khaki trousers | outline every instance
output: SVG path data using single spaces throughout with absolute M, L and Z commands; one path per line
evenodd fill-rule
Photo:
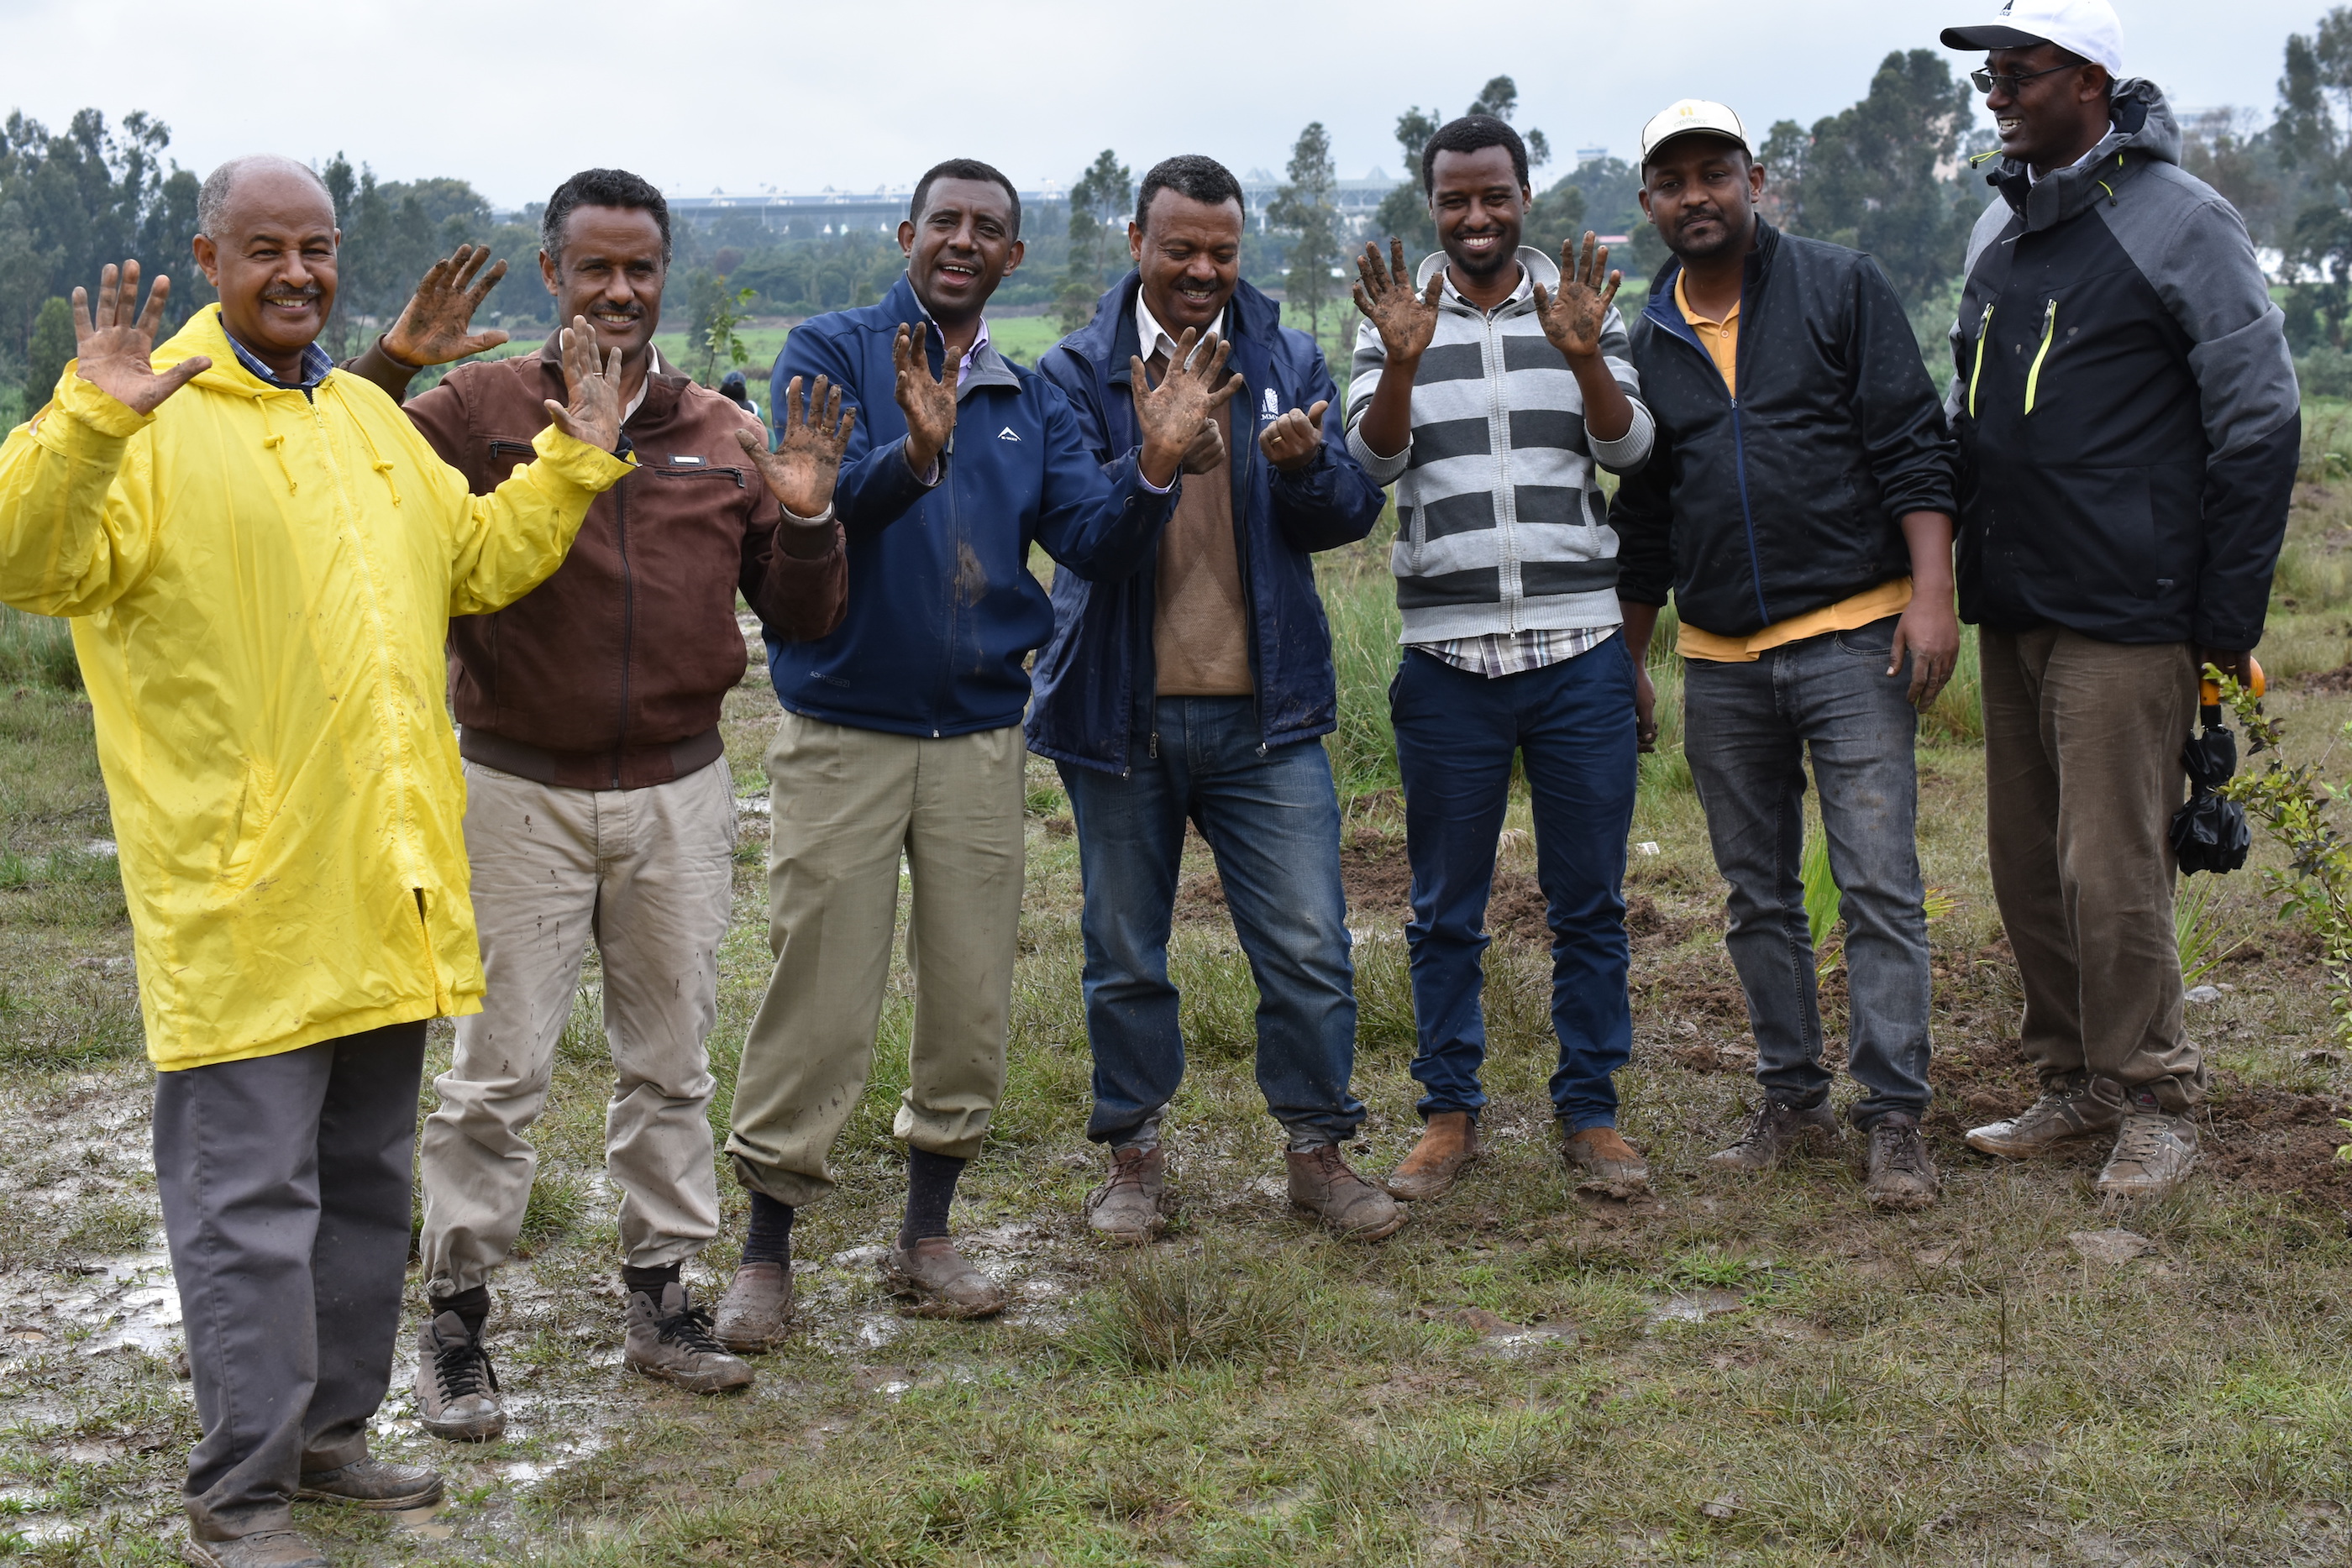
M 1990 868 L 1999 910 L 2017 961 L 2025 998 L 2021 1048 L 2047 1088 L 2077 1085 L 2087 1074 L 2151 1090 L 2175 1113 L 2203 1099 L 2206 1077 L 2198 1051 L 2187 1039 L 2173 910 L 2175 864 L 2168 836 L 2168 819 L 2186 793 L 2180 753 L 2195 716 L 2197 666 L 2189 644 L 2128 645 L 2103 643 L 2048 625 L 2023 633 L 1980 632 Z
M 916 994 L 908 1084 L 894 1120 L 894 1136 L 927 1152 L 967 1159 L 977 1153 L 1003 1091 L 1011 988 L 1024 885 L 1024 744 L 1018 726 L 946 738 L 923 738 L 828 724 L 785 711 L 767 757 L 772 789 L 770 913 L 774 968 L 742 1048 L 728 1152 L 744 1186 L 794 1207 L 823 1197 L 835 1185 L 826 1156 L 856 1105 L 870 1071 L 895 932 L 902 854 L 911 880 L 912 907 L 906 950 Z
M 431 1296 L 470 1291 L 508 1258 L 524 1218 L 537 1160 L 526 1133 L 544 1107 L 557 1044 L 570 1017 L 588 940 L 595 939 L 603 964 L 603 1025 L 617 1077 L 605 1120 L 606 1172 L 623 1194 L 617 1228 L 628 1265 L 662 1268 L 697 1254 L 719 1225 L 706 1040 L 716 1019 L 718 952 L 729 926 L 738 820 L 724 759 L 666 784 L 628 790 L 583 790 L 538 783 L 467 761 L 465 827 L 487 987 L 483 1012 L 457 1019 L 454 1065 L 435 1081 L 440 1103 L 422 1137 L 423 1261 Z

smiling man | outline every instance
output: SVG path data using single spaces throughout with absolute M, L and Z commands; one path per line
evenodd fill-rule
M 1946 29 L 1947 47 L 1987 51 L 1973 74 L 2001 136 L 1994 196 L 1969 239 L 1948 404 L 1962 460 L 1958 580 L 1962 618 L 1980 625 L 1990 872 L 2025 996 L 2021 1043 L 2042 1092 L 2021 1116 L 1971 1130 L 1973 1147 L 2025 1158 L 2086 1138 L 2114 1138 L 2098 1186 L 2104 1197 L 2145 1197 L 2169 1192 L 2194 1166 L 2207 1071 L 2185 1028 L 2168 825 L 2186 789 L 2181 751 L 2194 720 L 2201 664 L 2239 674 L 2261 636 L 2299 455 L 2299 392 L 2283 324 L 2239 214 L 2179 164 L 2181 133 L 2156 85 L 2123 76 L 2122 26 L 2106 0 L 2016 0 L 1987 25 Z
M 1552 946 L 1552 1016 L 1560 1051 L 1550 1086 L 1563 1160 L 1585 1180 L 1626 1197 L 1647 1183 L 1643 1160 L 1616 1130 L 1614 1071 L 1629 1059 L 1631 1033 L 1622 881 L 1635 784 L 1634 667 L 1618 627 L 1616 538 L 1607 527 L 1595 465 L 1631 473 L 1647 460 L 1653 434 L 1613 298 L 1620 282 L 1590 233 L 1559 263 L 1518 243 L 1531 196 L 1525 144 L 1502 120 L 1476 114 L 1446 124 L 1425 144 L 1421 174 L 1443 253 L 1425 259 L 1408 287 L 1402 247 L 1392 240 L 1393 271 L 1372 245 L 1360 261 L 1359 329 L 1349 402 L 1349 446 L 1375 480 L 1396 483 L 1400 530 L 1392 552 L 1405 647 L 1391 693 L 1412 877 L 1410 948 L 1424 1134 L 1387 1185 L 1401 1197 L 1440 1195 L 1476 1156 L 1485 1032 L 1480 999 L 1485 917 L 1515 755 L 1524 759 Z
M 1179 465 L 1217 405 L 1223 351 L 1139 392 L 1139 449 L 1107 467 L 1098 463 L 1059 388 L 1003 359 L 990 343 L 984 307 L 1021 258 L 1019 197 L 988 164 L 959 158 L 923 174 L 898 235 L 908 271 L 879 305 L 818 317 L 794 329 L 773 373 L 779 408 L 794 377 L 842 385 L 858 417 L 834 498 L 849 546 L 849 607 L 838 630 L 804 644 L 770 637 L 770 675 L 783 711 L 767 758 L 772 789 L 770 908 L 774 967 L 743 1046 L 728 1151 L 751 1198 L 751 1233 L 717 1321 L 719 1337 L 735 1349 L 766 1349 L 783 1331 L 791 1306 L 790 1228 L 794 1210 L 834 1188 L 827 1155 L 865 1090 L 889 972 L 903 862 L 912 895 L 907 953 L 916 988 L 908 1074 L 893 1132 L 908 1148 L 908 1207 L 881 1273 L 919 1315 L 977 1318 L 1001 1310 L 1005 1293 L 961 1256 L 949 1236 L 949 1208 L 961 1171 L 979 1150 L 1002 1090 L 1024 877 L 1024 759 L 1019 725 L 1031 692 L 1026 659 L 1053 632 L 1052 602 L 1028 568 L 1034 544 L 1066 571 L 1111 581 L 1145 564 L 1178 497 Z
M 442 645 L 451 616 L 495 611 L 555 570 L 593 497 L 622 477 L 617 360 L 601 370 L 586 322 L 575 319 L 537 430 L 495 491 L 477 496 L 373 385 L 335 371 L 314 340 L 334 305 L 338 238 L 331 200 L 313 172 L 282 158 L 246 158 L 216 169 L 201 188 L 194 256 L 221 298 L 151 355 L 167 285 L 136 315 L 137 264 L 106 269 L 94 313 L 76 289 L 78 353 L 49 402 L 0 449 L 0 602 L 74 620 L 121 854 L 155 1085 L 153 1136 L 158 1187 L 184 1322 L 200 1436 L 184 1488 L 190 1562 L 226 1568 L 324 1568 L 328 1559 L 291 1524 L 297 1497 L 376 1510 L 427 1505 L 441 1495 L 438 1475 L 368 1457 L 369 1427 L 389 1383 L 410 1233 L 410 1154 L 427 1019 L 476 1011 L 483 990 L 460 823 L 466 790 L 443 692 Z
M 1230 371 L 1244 392 L 1204 429 L 1183 497 L 1146 570 L 1116 583 L 1055 575 L 1055 637 L 1039 657 L 1029 742 L 1058 763 L 1076 821 L 1084 883 L 1085 996 L 1096 1101 L 1087 1136 L 1110 1148 L 1110 1177 L 1087 1206 L 1091 1228 L 1118 1240 L 1147 1241 L 1166 1223 L 1164 1114 L 1181 1081 L 1185 1051 L 1166 954 L 1187 820 L 1207 839 L 1261 997 L 1256 1018 L 1258 1082 L 1286 1139 L 1291 1199 L 1342 1236 L 1377 1241 L 1404 1223 L 1396 1202 L 1351 1171 L 1339 1152 L 1365 1114 L 1350 1090 L 1356 1020 L 1333 777 L 1320 738 L 1337 726 L 1329 636 L 1314 582 L 1311 552 L 1360 541 L 1379 517 L 1384 497 L 1345 446 L 1335 386 L 1310 337 L 1280 325 L 1278 306 L 1239 278 L 1245 207 L 1239 182 L 1214 160 L 1192 155 L 1163 161 L 1144 176 L 1129 236 L 1136 268 L 1104 296 L 1091 325 L 1055 346 L 1040 369 L 1068 394 L 1094 457 L 1109 466 L 1132 458 L 1141 444 L 1134 363 L 1164 379 L 1187 329 L 1231 343 Z

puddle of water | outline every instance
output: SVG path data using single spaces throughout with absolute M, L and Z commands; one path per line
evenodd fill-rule
M 1705 1290 L 1674 1294 L 1653 1304 L 1646 1316 L 1652 1327 L 1668 1323 L 1689 1323 L 1703 1322 L 1712 1316 L 1738 1310 L 1745 1304 L 1744 1298 L 1735 1292 L 1719 1290 Z
M 447 1504 L 444 1502 L 423 1508 L 394 1511 L 391 1516 L 396 1529 L 402 1532 L 430 1541 L 445 1541 L 454 1538 L 454 1527 L 438 1517 L 446 1511 Z
M 10 1304 L 6 1338 L 19 1349 L 34 1350 L 66 1342 L 76 1331 L 89 1331 L 73 1347 L 79 1354 L 98 1354 L 129 1347 L 166 1360 L 179 1352 L 183 1344 L 180 1301 L 159 1233 L 149 1249 L 104 1260 L 62 1293 L 33 1292 Z
M 835 1253 L 827 1260 L 828 1266 L 837 1270 L 849 1270 L 876 1268 L 887 1255 L 888 1249 L 879 1244 L 870 1244 Z

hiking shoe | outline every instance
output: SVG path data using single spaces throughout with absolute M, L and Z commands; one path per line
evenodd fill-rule
M 426 1431 L 437 1437 L 457 1441 L 490 1441 L 502 1436 L 506 1419 L 493 1368 L 476 1330 L 455 1312 L 443 1312 L 425 1323 L 419 1334 L 415 1394 L 420 1419 Z
M 748 1385 L 755 1375 L 746 1363 L 728 1352 L 710 1333 L 714 1322 L 708 1312 L 693 1306 L 687 1287 L 672 1281 L 662 1286 L 658 1305 L 652 1291 L 634 1291 L 630 1297 L 625 1351 L 625 1362 L 647 1375 L 698 1393 L 716 1393 Z
M 920 1238 L 912 1248 L 892 1247 L 880 1265 L 881 1277 L 893 1292 L 911 1301 L 900 1310 L 905 1315 L 926 1318 L 971 1319 L 990 1316 L 1003 1311 L 1008 1301 L 1003 1290 L 961 1258 L 950 1237 Z
M 299 1531 L 288 1529 L 263 1531 L 229 1540 L 205 1541 L 191 1537 L 181 1544 L 182 1560 L 196 1568 L 331 1568 L 330 1560 L 322 1551 Z
M 1708 1157 L 1707 1165 L 1718 1170 L 1756 1173 L 1776 1170 L 1793 1152 L 1825 1152 L 1840 1140 L 1840 1127 L 1827 1100 L 1812 1107 L 1800 1107 L 1769 1098 L 1762 1108 L 1753 1113 L 1740 1138 L 1734 1145 Z
M 793 1312 L 793 1281 L 789 1263 L 756 1262 L 740 1265 L 717 1310 L 712 1335 L 728 1350 L 739 1354 L 768 1353 L 784 1337 Z
M 1164 1230 L 1166 1200 L 1164 1148 L 1157 1145 L 1148 1149 L 1130 1147 L 1112 1150 L 1109 1178 L 1087 1197 L 1085 1210 L 1090 1229 L 1107 1239 L 1140 1244 L 1150 1242 Z
M 1561 1137 L 1560 1157 L 1572 1169 L 1585 1173 L 1577 1190 L 1595 1192 L 1619 1199 L 1629 1199 L 1648 1193 L 1646 1160 L 1612 1126 L 1588 1128 Z
M 1928 1207 L 1938 1195 L 1938 1180 L 1921 1137 L 1917 1119 L 1906 1113 L 1890 1112 L 1874 1123 L 1869 1130 L 1868 1173 L 1864 1191 L 1873 1208 L 1909 1210 Z
M 365 1458 L 336 1469 L 300 1474 L 296 1494 L 297 1500 L 331 1502 L 368 1511 L 397 1511 L 425 1507 L 440 1500 L 444 1491 L 442 1476 L 429 1469 Z
M 1365 1242 L 1380 1241 L 1393 1234 L 1406 1223 L 1407 1211 L 1387 1192 L 1367 1181 L 1347 1165 L 1336 1145 L 1327 1144 L 1307 1152 L 1286 1152 L 1289 1199 L 1295 1207 L 1316 1215 L 1325 1226 L 1345 1239 Z
M 2069 1088 L 2048 1088 L 2026 1112 L 2013 1119 L 1991 1123 L 1968 1131 L 1964 1141 L 1978 1151 L 2012 1159 L 2035 1158 L 2074 1140 L 2116 1133 L 2124 1114 L 2120 1085 L 2110 1080 L 2093 1078 Z
M 1468 1112 L 1442 1112 L 1430 1114 L 1413 1148 L 1382 1185 L 1392 1197 L 1408 1201 L 1433 1200 L 1444 1195 L 1479 1155 L 1478 1129 L 1475 1115 Z
M 2199 1158 L 2198 1134 L 2192 1120 L 2165 1113 L 2152 1092 L 2141 1090 L 2131 1094 L 2113 1151 L 2095 1183 L 2100 1197 L 2110 1199 L 2161 1197 L 2173 1191 L 2196 1166 Z

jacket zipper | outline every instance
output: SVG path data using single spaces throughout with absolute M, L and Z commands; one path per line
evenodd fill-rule
M 1507 371 L 1505 363 L 1496 362 L 1486 375 L 1490 404 L 1490 442 L 1496 451 L 1498 559 L 1498 607 L 1505 610 L 1507 632 L 1517 632 L 1524 587 L 1518 583 L 1518 565 L 1516 549 L 1516 510 L 1514 491 L 1510 482 L 1510 447 L 1509 417 L 1504 404 L 1503 385 Z M 1505 358 L 1496 334 L 1496 317 L 1483 314 L 1482 366 L 1490 359 L 1501 362 Z M 1502 578 L 1507 570 L 1519 591 L 1516 597 L 1507 597 Z
M 2024 402 L 2024 413 L 2032 414 L 2037 399 L 2039 375 L 2054 340 L 2054 330 L 2056 302 L 2053 296 L 2048 302 L 2045 313 L 2044 330 L 2040 347 L 2029 369 Z
M 1735 465 L 1746 538 L 1759 615 L 1767 626 L 1773 624 L 1763 592 L 1760 557 L 1757 545 L 1744 455 L 1744 431 L 1739 401 L 1730 383 L 1725 381 L 1711 354 L 1690 335 L 1686 321 L 1681 333 L 1669 329 L 1669 336 L 1685 342 L 1712 371 L 1726 391 L 1731 413 L 1735 443 Z M 1749 325 L 1743 283 L 1741 308 L 1744 341 Z
M 1983 363 L 1990 320 L 1994 313 L 1994 303 L 1988 302 L 1980 319 L 1974 359 L 1969 382 L 1967 409 L 1972 420 L 1976 415 L 1977 392 Z
M 1252 678 L 1251 697 L 1254 724 L 1259 737 L 1256 755 L 1265 758 L 1268 750 L 1261 698 L 1263 682 L 1261 648 L 1257 633 L 1256 612 L 1248 545 L 1247 497 L 1254 493 L 1255 465 L 1261 456 L 1254 438 L 1249 440 L 1240 472 L 1239 496 L 1235 497 L 1234 526 L 1239 581 L 1242 589 L 1246 656 Z M 1229 414 L 1229 423 L 1237 429 L 1242 422 Z M 1238 398 L 1227 404 L 1229 412 L 1239 402 Z
M 621 663 L 619 727 L 613 760 L 612 789 L 622 788 L 622 768 L 628 727 L 630 671 L 633 655 L 634 622 L 634 585 L 627 548 L 626 487 L 625 483 L 614 486 L 616 506 L 616 537 L 624 594 L 624 631 Z
M 952 685 L 958 626 L 961 621 L 961 588 L 951 586 L 948 601 L 946 634 L 943 640 L 943 662 L 939 685 L 936 689 L 930 738 L 941 737 L 937 723 L 940 713 L 946 711 Z M 955 473 L 952 458 L 954 433 L 951 429 L 940 456 L 943 466 L 940 487 L 946 491 L 949 507 L 949 533 L 951 542 L 965 545 L 955 495 Z

